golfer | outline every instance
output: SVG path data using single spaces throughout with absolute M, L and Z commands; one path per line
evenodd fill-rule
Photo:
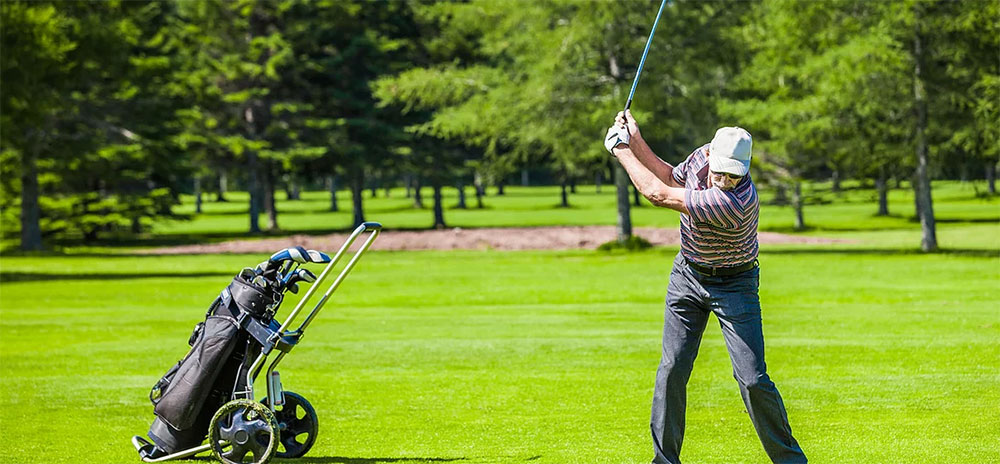
M 710 143 L 698 148 L 675 168 L 657 157 L 643 139 L 638 126 L 630 112 L 619 113 L 605 140 L 605 146 L 625 168 L 638 191 L 655 205 L 680 211 L 681 250 L 674 261 L 667 290 L 661 360 L 657 371 L 651 417 L 651 428 L 656 464 L 678 464 L 685 426 L 686 388 L 709 315 L 714 313 L 719 321 L 746 409 L 767 454 L 774 463 L 806 463 L 807 459 L 792 434 L 780 394 L 766 372 L 758 288 L 759 282 L 757 226 L 759 206 L 757 192 L 749 174 L 752 138 L 746 130 L 736 127 L 721 127 Z

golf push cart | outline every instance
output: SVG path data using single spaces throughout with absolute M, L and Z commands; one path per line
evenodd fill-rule
M 295 458 L 303 456 L 314 444 L 318 428 L 317 413 L 304 397 L 282 389 L 276 366 L 299 342 L 305 330 L 379 234 L 383 226 L 369 221 L 357 227 L 333 258 L 322 252 L 297 247 L 281 250 L 255 268 L 244 268 L 209 307 L 204 321 L 198 324 L 189 339 L 190 351 L 153 386 L 150 396 L 156 416 L 146 437 L 136 436 L 131 439 L 142 461 L 151 463 L 190 457 L 210 450 L 221 462 L 265 464 L 274 457 Z M 298 327 L 290 331 L 292 323 L 355 240 L 366 232 L 371 233 Z M 299 282 L 314 283 L 283 322 L 279 323 L 275 317 L 286 291 L 297 293 Z M 255 397 L 254 384 L 270 354 L 274 357 L 265 373 L 267 396 L 258 402 Z M 319 277 L 300 266 L 309 263 L 327 263 Z

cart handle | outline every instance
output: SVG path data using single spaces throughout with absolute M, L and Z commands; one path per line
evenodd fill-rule
M 302 332 L 311 322 L 328 300 L 330 296 L 339 286 L 360 258 L 364 254 L 381 231 L 382 225 L 376 222 L 364 222 L 357 227 L 309 289 L 278 330 L 279 335 L 285 333 L 288 328 L 328 275 L 344 254 L 358 237 L 365 232 L 370 232 L 370 235 L 341 272 L 303 322 L 294 332 Z

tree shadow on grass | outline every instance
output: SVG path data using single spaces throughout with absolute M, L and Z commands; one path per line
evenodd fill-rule
M 63 273 L 4 272 L 3 272 L 0 275 L 0 282 L 6 283 L 15 282 L 48 281 L 55 281 L 76 280 L 80 281 L 93 280 L 125 280 L 155 278 L 184 278 L 223 277 L 232 277 L 233 273 L 207 272 L 193 273 L 189 272 L 167 273 L 145 273 L 141 272 L 131 273 L 79 273 L 75 274 Z
M 278 459 L 274 462 L 294 462 L 312 464 L 371 464 L 394 463 L 411 463 L 434 462 L 449 462 L 464 461 L 468 459 L 464 457 L 454 458 L 428 457 L 377 457 L 373 458 L 361 457 L 350 457 L 330 456 L 328 457 L 304 457 L 291 460 Z
M 977 257 L 996 258 L 1000 257 L 1000 249 L 954 248 L 943 248 L 933 252 L 924 252 L 916 248 L 910 249 L 866 248 L 820 248 L 809 247 L 805 248 L 794 248 L 762 249 L 759 253 L 763 256 L 771 254 L 777 255 L 814 254 L 868 255 L 894 256 L 905 255 L 943 255 Z
M 919 223 L 919 219 L 911 216 L 905 217 L 891 215 L 889 216 L 871 216 L 875 218 L 883 218 L 887 217 L 900 220 L 894 224 L 883 224 L 868 226 L 839 226 L 827 224 L 818 226 L 808 225 L 801 229 L 797 229 L 793 226 L 772 226 L 760 227 L 760 231 L 794 234 L 804 232 L 828 232 L 832 233 L 853 232 L 877 232 L 891 230 L 915 230 L 913 224 Z M 993 224 L 1000 225 L 1000 217 L 995 218 L 936 218 L 935 222 L 939 224 L 958 224 L 962 225 Z

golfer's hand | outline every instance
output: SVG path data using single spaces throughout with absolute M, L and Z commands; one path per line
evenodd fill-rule
M 617 113 L 615 125 L 621 126 L 625 125 L 632 138 L 641 138 L 640 130 L 635 119 L 629 110 Z
M 627 148 L 629 143 L 630 138 L 628 132 L 620 125 L 614 125 L 609 128 L 605 136 L 604 141 L 605 148 L 613 155 L 616 156 L 615 150 L 619 150 Z

